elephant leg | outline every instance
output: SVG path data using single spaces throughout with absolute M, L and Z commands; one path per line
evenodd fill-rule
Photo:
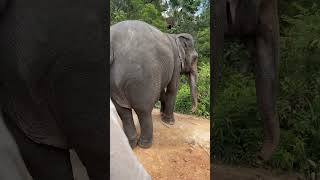
M 262 160 L 268 160 L 272 155 L 276 149 L 279 142 L 280 130 L 279 125 L 279 121 L 276 112 L 276 99 L 278 78 L 279 46 L 279 33 L 277 15 L 276 7 L 275 2 L 270 3 L 268 2 L 261 10 L 260 28 L 259 28 L 260 32 L 256 40 L 257 51 L 256 68 L 256 87 L 257 99 L 259 108 L 264 124 L 264 139 L 263 146 L 260 153 L 258 154 L 258 158 Z
M 166 123 L 172 125 L 175 123 L 174 114 L 173 116 L 175 102 L 178 88 L 178 81 L 179 80 L 175 79 L 171 81 L 168 86 L 164 96 L 163 98 L 165 103 L 164 109 L 161 118 L 161 120 Z
M 267 64 L 272 62 L 266 62 L 265 63 L 266 59 L 257 58 L 258 63 L 255 65 L 259 66 L 260 70 L 258 70 L 256 77 L 256 88 L 257 100 L 259 108 L 264 124 L 264 140 L 262 149 L 258 157 L 264 160 L 268 160 L 277 147 L 279 140 L 280 129 L 279 128 L 279 124 L 276 113 L 276 84 L 275 73 L 272 69 L 270 72 L 270 68 L 273 69 L 272 64 Z
M 72 64 L 72 70 L 62 73 L 55 82 L 53 92 L 54 92 L 53 96 L 57 113 L 57 120 L 59 125 L 63 131 L 68 142 L 71 148 L 75 150 L 86 169 L 91 180 L 96 180 L 107 179 L 109 174 L 108 161 L 109 157 L 108 138 L 109 140 L 108 125 L 108 117 L 107 108 L 109 108 L 107 103 L 108 97 L 107 89 L 106 62 L 97 63 L 93 61 L 91 62 L 83 62 L 79 61 L 78 64 Z
M 114 101 L 114 104 L 119 115 L 122 121 L 124 131 L 129 141 L 129 143 L 131 147 L 132 148 L 136 147 L 137 143 L 137 133 L 133 118 L 132 111 L 131 109 L 125 108 L 124 108 L 120 106 Z
M 138 111 L 136 112 L 139 120 L 141 132 L 140 137 L 138 143 L 138 145 L 142 148 L 150 148 L 152 144 L 153 138 L 153 125 L 152 118 L 151 114 L 152 110 L 147 110 L 149 111 Z
M 40 144 L 34 142 L 24 135 L 24 134 L 11 120 L 6 120 L 6 124 L 13 135 L 17 143 L 20 152 L 22 156 L 28 170 L 29 170 L 30 174 L 34 180 L 74 180 L 73 176 L 72 167 L 71 163 L 70 158 L 69 150 L 57 148 L 51 146 Z
M 162 90 L 160 96 L 161 107 L 160 110 L 161 116 L 162 118 L 163 114 L 165 107 L 165 90 Z

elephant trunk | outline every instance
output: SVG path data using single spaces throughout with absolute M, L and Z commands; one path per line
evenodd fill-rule
M 198 66 L 194 65 L 193 64 L 192 69 L 188 77 L 189 82 L 190 92 L 192 99 L 192 112 L 195 112 L 197 108 L 197 87 L 196 83 L 197 79 L 197 67 Z

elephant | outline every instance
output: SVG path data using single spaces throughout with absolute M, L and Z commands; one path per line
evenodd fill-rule
M 156 102 L 160 99 L 161 105 L 161 120 L 168 125 L 172 125 L 176 122 L 173 113 L 180 75 L 187 75 L 192 99 L 192 111 L 195 112 L 197 105 L 197 89 L 196 85 L 197 77 L 197 61 L 198 55 L 194 47 L 194 41 L 192 35 L 186 33 L 176 34 L 163 33 L 157 28 L 142 21 L 134 20 L 126 20 L 110 26 L 110 86 L 111 98 L 123 122 L 124 131 L 129 141 L 131 147 L 134 148 L 137 144 L 142 148 L 151 148 L 153 139 L 153 125 L 151 113 Z M 141 134 L 139 140 L 137 140 L 137 134 L 132 115 L 132 108 L 137 114 L 141 129 Z
M 52 179 L 71 180 L 73 176 L 69 150 L 74 149 L 87 170 L 90 179 L 107 179 L 109 170 L 108 125 L 108 74 L 106 49 L 109 49 L 107 40 L 109 28 L 105 27 L 109 15 L 105 10 L 107 1 L 72 0 L 68 1 L 60 0 L 27 1 L 21 0 L 10 1 L 6 0 L 0 0 L 0 101 L 1 113 L 6 126 L 14 138 L 28 171 L 34 180 Z
M 280 35 L 279 30 L 278 9 L 277 0 L 226 0 L 222 1 L 213 1 L 212 9 L 213 27 L 213 37 L 211 42 L 213 54 L 212 63 L 213 79 L 211 93 L 212 95 L 213 109 L 216 105 L 217 87 L 220 74 L 219 69 L 219 65 L 222 61 L 223 57 L 223 50 L 224 38 L 232 39 L 237 37 L 246 39 L 254 60 L 256 81 L 255 79 L 258 106 L 264 125 L 264 140 L 261 151 L 257 153 L 257 158 L 258 162 L 269 160 L 276 149 L 279 142 L 280 130 L 276 107 L 276 99 L 278 91 L 278 70 L 280 46 L 279 43 Z M 214 115 L 214 108 L 212 112 Z

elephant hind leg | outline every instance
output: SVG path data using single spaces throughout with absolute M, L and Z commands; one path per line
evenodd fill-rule
M 139 111 L 135 112 L 137 113 L 140 125 L 141 132 L 140 137 L 138 143 L 138 145 L 142 148 L 149 148 L 152 146 L 153 136 L 153 125 L 151 112 L 153 111 L 149 110 L 151 111 Z
M 132 148 L 136 147 L 137 143 L 137 134 L 136 129 L 133 118 L 132 114 L 132 110 L 127 108 L 124 108 L 120 106 L 114 101 L 113 102 L 120 117 L 122 121 L 124 131 L 129 141 L 131 148 Z
M 277 37 L 274 31 L 277 31 L 276 27 L 269 26 L 261 24 L 265 26 L 261 28 L 271 28 L 266 30 L 265 34 L 257 38 L 257 43 L 258 53 L 256 68 L 256 88 L 257 96 L 259 107 L 264 123 L 264 141 L 262 149 L 258 157 L 262 160 L 268 160 L 272 155 L 278 146 L 280 133 L 279 122 L 276 111 L 276 101 L 278 81 L 278 68 L 277 68 L 279 60 L 278 53 L 279 46 L 277 42 Z
M 162 90 L 160 94 L 160 99 L 161 105 L 160 109 L 161 117 L 163 115 L 166 103 L 165 102 L 165 90 Z
M 279 127 L 279 123 L 276 112 L 276 92 L 277 80 L 276 75 L 277 77 L 276 69 L 273 58 L 271 58 L 270 53 L 264 53 L 270 50 L 266 47 L 263 39 L 258 40 L 258 41 L 258 46 L 260 46 L 259 58 L 257 58 L 257 62 L 256 67 L 257 67 L 256 74 L 256 86 L 257 100 L 262 119 L 264 123 L 264 140 L 262 149 L 258 157 L 262 160 L 268 160 L 274 152 L 279 142 L 280 131 Z
M 13 135 L 19 148 L 19 150 L 22 156 L 28 170 L 30 174 L 34 180 L 45 180 L 43 179 L 50 180 L 58 179 L 65 180 L 74 180 L 73 176 L 72 167 L 70 159 L 70 155 L 69 150 L 57 148 L 50 146 L 36 143 L 29 139 L 14 123 L 9 120 L 6 120 L 6 124 Z

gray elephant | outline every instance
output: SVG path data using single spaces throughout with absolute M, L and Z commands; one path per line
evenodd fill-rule
M 184 74 L 188 76 L 192 101 L 192 111 L 196 111 L 197 101 L 197 89 L 196 85 L 197 73 L 197 59 L 198 55 L 194 47 L 193 37 L 189 34 L 167 34 L 144 22 L 133 20 L 128 20 L 112 25 L 110 31 L 110 79 L 111 97 L 122 120 L 125 133 L 129 140 L 131 147 L 135 147 L 137 143 L 141 148 L 148 148 L 152 146 L 153 130 L 153 126 L 151 113 L 156 101 L 160 99 L 161 105 L 161 117 L 162 121 L 168 124 L 174 124 L 175 120 L 173 114 L 176 95 L 177 93 L 180 74 Z M 140 123 L 141 133 L 139 141 L 137 141 L 137 134 L 132 115 L 132 108 L 136 112 Z
M 211 45 L 213 50 L 213 64 L 212 69 L 214 76 L 213 87 L 211 92 L 212 96 L 211 102 L 216 102 L 217 84 L 219 77 L 219 65 L 223 58 L 223 48 L 224 38 L 245 37 L 249 39 L 248 44 L 254 58 L 256 78 L 256 90 L 258 106 L 264 123 L 264 141 L 261 151 L 257 156 L 258 160 L 268 160 L 275 150 L 279 142 L 279 136 L 280 132 L 279 123 L 276 111 L 276 98 L 278 82 L 279 44 L 279 29 L 277 0 L 223 0 L 221 1 L 213 1 L 212 9 L 213 21 L 213 36 Z

